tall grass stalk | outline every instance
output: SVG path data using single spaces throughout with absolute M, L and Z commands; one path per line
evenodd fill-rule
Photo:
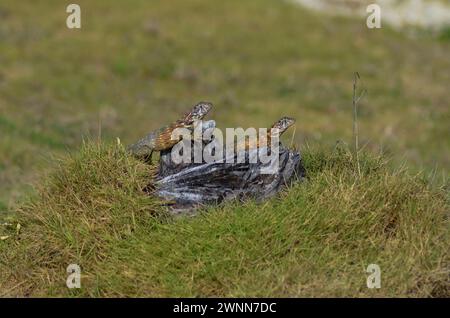
M 360 76 L 358 72 L 354 72 L 353 89 L 353 94 L 352 98 L 353 110 L 353 129 L 354 151 L 354 159 L 356 160 L 358 176 L 361 177 L 361 170 L 359 158 L 359 138 L 358 117 L 358 104 L 361 98 L 365 95 L 366 91 L 367 90 L 363 90 L 361 94 L 357 97 L 357 89 L 358 79 L 360 79 Z

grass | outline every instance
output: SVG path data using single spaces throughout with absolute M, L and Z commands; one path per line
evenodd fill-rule
M 152 179 L 154 168 L 129 157 L 121 146 L 86 142 L 79 152 L 59 161 L 58 168 L 49 175 L 36 196 L 20 208 L 10 222 L 9 232 L 10 238 L 0 242 L 0 284 L 3 296 L 190 296 L 241 296 L 280 297 L 314 296 L 415 297 L 448 296 L 448 206 L 445 189 L 432 187 L 419 175 L 412 176 L 401 170 L 390 171 L 383 158 L 360 154 L 361 177 L 350 150 L 341 144 L 332 151 L 304 149 L 304 162 L 309 178 L 283 191 L 280 196 L 262 204 L 251 201 L 228 204 L 203 210 L 198 216 L 172 219 L 155 197 L 142 191 Z M 82 289 L 70 290 L 65 286 L 66 268 L 72 262 L 82 267 Z M 382 289 L 366 288 L 366 267 L 372 263 L 379 264 L 382 272 Z M 18 234 L 16 227 L 17 223 L 22 225 Z
M 117 136 L 128 145 L 149 131 L 172 121 L 199 100 L 209 100 L 216 105 L 211 114 L 221 127 L 267 127 L 281 116 L 292 116 L 298 119 L 294 141 L 299 145 L 308 142 L 331 146 L 339 139 L 351 139 L 351 92 L 353 72 L 358 71 L 362 78 L 361 85 L 369 91 L 360 106 L 360 144 L 377 154 L 381 148 L 392 156 L 394 167 L 406 162 L 411 169 L 432 171 L 437 168 L 440 175 L 448 176 L 450 150 L 448 77 L 450 66 L 448 55 L 450 43 L 427 35 L 414 39 L 385 27 L 380 30 L 368 30 L 364 19 L 321 16 L 286 1 L 261 0 L 237 1 L 220 1 L 176 0 L 168 2 L 134 0 L 126 4 L 117 0 L 78 1 L 82 11 L 82 29 L 70 30 L 65 27 L 66 4 L 58 4 L 53 1 L 18 1 L 6 0 L 0 4 L 0 31 L 0 134 L 0 167 L 5 166 L 0 172 L 0 200 L 12 207 L 27 191 L 26 184 L 36 181 L 40 170 L 49 168 L 48 154 L 62 154 L 66 149 L 75 150 L 79 147 L 83 136 L 97 136 L 100 131 L 105 140 L 114 140 Z
M 379 30 L 366 29 L 365 19 L 321 16 L 286 1 L 260 0 L 237 1 L 201 0 L 150 1 L 78 0 L 82 13 L 82 30 L 66 29 L 66 5 L 49 0 L 39 2 L 4 0 L 0 5 L 0 217 L 12 226 L 0 226 L 0 236 L 11 236 L 0 243 L 0 295 L 78 296 L 163 295 L 374 296 L 447 296 L 448 250 L 448 188 L 440 186 L 449 178 L 450 151 L 449 106 L 450 43 L 445 29 L 439 37 L 425 32 L 412 37 L 384 26 Z M 293 142 L 302 148 L 310 179 L 287 190 L 280 197 L 260 206 L 252 202 L 218 207 L 193 219 L 170 220 L 155 199 L 140 191 L 154 169 L 129 158 L 111 143 L 118 137 L 127 145 L 151 130 L 172 121 L 201 99 L 215 103 L 211 115 L 221 127 L 267 127 L 283 115 L 297 118 Z M 337 140 L 352 140 L 352 80 L 356 71 L 362 76 L 357 86 L 369 93 L 358 103 L 358 113 L 361 177 L 355 175 L 353 156 L 345 150 L 331 152 L 306 149 L 305 144 L 320 145 L 319 149 L 332 149 Z M 81 263 L 83 272 L 83 290 L 71 291 L 64 287 L 66 263 Z M 365 268 L 372 262 L 382 266 L 382 289 L 367 290 Z M 81 145 L 85 135 L 104 140 L 107 146 Z M 69 150 L 73 156 L 56 164 L 52 156 L 64 157 Z M 391 158 L 387 163 L 375 156 L 382 151 Z M 23 225 L 17 235 L 16 222 Z

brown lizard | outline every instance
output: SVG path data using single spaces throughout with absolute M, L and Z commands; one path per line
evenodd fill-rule
M 181 119 L 161 128 L 151 132 L 134 144 L 128 147 L 128 150 L 135 156 L 139 158 L 150 159 L 153 151 L 161 151 L 172 147 L 180 141 L 171 139 L 172 132 L 178 128 L 184 128 L 193 129 L 195 121 L 200 120 L 209 112 L 212 107 L 212 104 L 208 102 L 200 102 L 194 106 L 192 110 Z

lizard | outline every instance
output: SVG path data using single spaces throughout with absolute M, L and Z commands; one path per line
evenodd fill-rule
M 243 148 L 247 150 L 249 149 L 258 148 L 264 146 L 270 147 L 271 143 L 271 139 L 275 132 L 274 133 L 273 129 L 278 129 L 278 136 L 280 136 L 291 126 L 295 123 L 295 119 L 290 117 L 282 117 L 272 125 L 272 127 L 268 130 L 267 135 L 254 139 L 250 138 L 250 140 L 246 139 L 235 146 L 237 151 Z
M 195 121 L 202 120 L 205 115 L 209 112 L 212 107 L 212 104 L 208 102 L 200 102 L 195 105 L 191 111 L 186 114 L 183 118 L 161 128 L 153 131 L 149 133 L 143 138 L 128 147 L 128 149 L 135 157 L 147 159 L 151 160 L 151 158 L 153 151 L 160 151 L 169 149 L 179 142 L 179 140 L 172 140 L 171 135 L 174 130 L 178 128 L 184 128 L 193 129 Z

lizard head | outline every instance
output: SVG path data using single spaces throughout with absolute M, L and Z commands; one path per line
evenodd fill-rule
M 203 119 L 204 116 L 209 112 L 212 107 L 212 103 L 206 102 L 201 102 L 197 104 L 193 107 L 193 108 L 185 117 L 183 121 L 187 124 L 190 125 L 194 123 L 194 121 Z
M 291 126 L 295 123 L 295 119 L 294 119 L 290 117 L 283 117 L 273 124 L 272 129 L 274 129 L 274 128 L 279 130 L 279 134 L 281 135 L 283 133 Z

